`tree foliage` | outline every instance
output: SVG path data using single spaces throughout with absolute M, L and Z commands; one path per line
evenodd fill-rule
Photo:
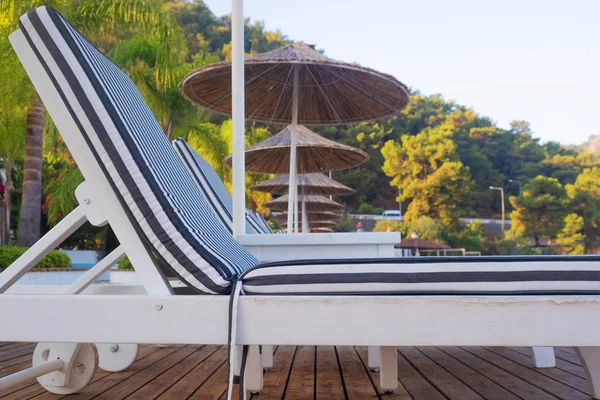
M 539 246 L 541 238 L 554 238 L 563 227 L 563 220 L 565 213 L 566 190 L 556 178 L 550 178 L 542 176 L 538 176 L 523 187 L 523 194 L 520 196 L 514 196 L 510 197 L 510 202 L 514 210 L 510 215 L 513 230 L 522 234 L 530 235 L 534 238 L 536 246 Z

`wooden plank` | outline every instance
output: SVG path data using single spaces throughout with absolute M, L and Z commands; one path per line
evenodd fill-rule
M 269 372 L 264 375 L 264 388 L 260 392 L 260 398 L 271 399 L 282 399 L 284 395 L 291 372 L 291 367 L 296 351 L 296 346 L 279 346 L 274 354 L 273 365 Z
M 369 368 L 368 363 L 368 350 L 366 346 L 357 346 L 355 349 L 360 358 L 365 370 L 370 377 L 371 382 L 375 387 L 378 394 L 382 395 L 384 391 L 381 387 L 380 382 L 379 372 L 374 372 Z M 403 385 L 399 382 L 398 388 L 394 390 L 393 397 L 396 400 L 412 400 L 412 398 Z
M 5 361 L 11 360 L 15 358 L 20 357 L 27 354 L 33 354 L 34 349 L 35 351 L 36 344 L 26 343 L 16 347 L 8 349 L 2 354 L 0 356 L 0 360 Z
M 575 365 L 581 366 L 581 362 L 576 354 L 562 350 L 563 349 L 555 349 L 555 355 L 556 357 L 571 363 Z
M 443 368 L 483 397 L 490 400 L 518 400 L 519 398 L 493 381 L 477 371 L 467 366 L 435 347 L 420 347 L 419 350 Z
M 194 394 L 190 399 L 197 400 L 205 400 L 226 399 L 226 393 L 228 378 L 228 363 L 224 361 L 214 373 Z M 238 385 L 234 385 L 232 399 L 238 399 Z
M 555 350 L 558 349 L 559 349 L 566 352 L 576 355 L 576 353 L 573 347 L 556 347 Z
M 122 381 L 142 371 L 146 368 L 162 359 L 177 350 L 179 348 L 161 348 L 156 346 L 148 347 L 149 354 L 133 363 L 130 367 L 123 371 L 114 373 L 110 373 L 85 387 L 82 391 L 76 394 L 69 396 L 69 400 L 85 400 L 94 398 L 117 385 Z M 39 396 L 35 397 L 35 400 L 57 400 L 58 398 L 47 392 Z
M 220 346 L 212 345 L 214 346 L 203 346 L 197 349 L 188 357 L 184 359 L 130 395 L 127 399 L 138 400 L 144 400 L 157 397 L 167 390 L 187 374 L 193 369 L 219 349 Z
M 316 379 L 315 400 L 332 400 L 345 399 L 344 389 L 340 373 L 340 369 L 335 352 L 334 346 L 320 346 L 316 348 Z
M 109 400 L 121 398 L 125 398 L 174 366 L 189 356 L 197 350 L 197 346 L 185 346 L 174 351 L 150 366 L 139 372 L 123 380 L 97 397 L 98 400 Z
M 400 381 L 414 400 L 443 400 L 446 398 L 406 360 L 400 351 L 403 348 L 399 348 L 398 361 L 398 372 Z
M 498 367 L 493 364 L 474 355 L 460 348 L 453 347 L 438 348 L 445 353 L 450 355 L 464 364 L 486 376 L 490 379 L 514 394 L 524 399 L 547 400 L 557 400 L 555 397 L 528 383 L 519 377 L 512 374 Z
M 353 347 L 345 346 L 337 346 L 336 349 L 342 372 L 342 377 L 348 400 L 356 399 L 360 400 L 375 397 L 379 397 L 376 389 L 373 385 L 358 355 Z
M 490 351 L 480 347 L 470 347 L 465 350 L 519 377 L 533 385 L 559 398 L 569 400 L 589 400 L 589 396 L 577 390 L 558 382 L 543 375 L 536 371 L 532 370 L 512 361 L 498 355 Z
M 300 400 L 305 399 L 313 399 L 315 391 L 315 346 L 298 346 L 292 367 L 289 382 L 285 393 L 285 397 L 291 399 L 296 399 Z
M 515 362 L 518 363 L 539 373 L 580 391 L 588 395 L 588 389 L 587 380 L 575 375 L 569 373 L 557 368 L 536 368 L 533 364 L 533 359 L 515 351 L 505 348 L 486 348 L 486 349 Z
M 584 370 L 581 366 L 575 365 L 556 357 L 556 368 L 560 369 L 574 375 L 587 380 L 586 374 Z M 521 347 L 509 347 L 509 349 L 529 357 L 532 358 L 533 353 L 531 348 Z M 533 358 L 532 360 L 532 366 L 533 364 Z
M 25 354 L 25 355 L 5 361 L 0 361 L 0 377 L 5 376 L 6 374 L 5 370 L 14 366 L 15 365 L 26 363 L 31 363 L 32 358 L 32 354 Z
M 211 378 L 220 367 L 224 365 L 226 370 L 227 350 L 225 346 L 220 346 L 217 351 L 212 354 L 205 360 L 197 366 L 160 396 L 157 398 L 161 400 L 174 400 L 185 399 L 193 394 L 193 398 L 200 398 L 199 394 L 204 391 L 206 387 L 202 390 L 197 390 L 202 386 L 207 385 L 207 381 Z
M 466 385 L 414 347 L 404 347 L 399 351 L 412 365 L 416 369 L 424 376 L 425 376 L 432 385 L 446 397 L 450 399 L 479 400 L 484 400 L 481 396 L 467 386 Z

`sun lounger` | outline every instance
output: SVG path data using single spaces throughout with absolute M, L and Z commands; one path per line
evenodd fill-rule
M 0 380 L 0 388 L 39 376 L 43 386 L 56 393 L 71 393 L 85 387 L 94 369 L 94 352 L 87 343 L 177 343 L 245 345 L 247 357 L 241 381 L 249 390 L 260 390 L 262 375 L 258 350 L 259 344 L 368 345 L 383 346 L 381 364 L 382 389 L 392 391 L 398 382 L 395 346 L 575 346 L 587 372 L 591 396 L 600 397 L 600 339 L 596 333 L 600 325 L 600 259 L 596 257 L 517 257 L 300 260 L 260 264 L 215 217 L 131 81 L 121 71 L 92 46 L 54 10 L 43 6 L 21 18 L 20 30 L 11 35 L 11 42 L 86 180 L 76 192 L 80 205 L 0 276 L 0 341 L 43 341 L 34 354 L 34 368 Z M 96 225 L 110 224 L 147 290 L 149 295 L 2 295 L 25 272 L 86 220 Z M 198 295 L 175 296 L 162 271 L 170 271 Z

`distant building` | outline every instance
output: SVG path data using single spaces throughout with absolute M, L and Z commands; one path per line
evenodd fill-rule
M 419 238 L 417 234 L 413 232 L 410 238 L 403 238 L 399 244 L 395 245 L 395 255 L 398 257 L 403 257 L 420 256 L 422 251 L 426 251 L 427 255 L 445 255 L 446 250 L 450 249 L 450 246 L 446 245 L 445 244 Z

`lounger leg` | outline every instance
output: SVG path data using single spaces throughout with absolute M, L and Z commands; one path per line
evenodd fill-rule
M 533 351 L 534 363 L 537 368 L 552 368 L 556 366 L 555 356 L 553 347 L 532 347 Z
M 252 393 L 256 393 L 263 389 L 263 369 L 262 360 L 258 345 L 250 345 L 248 355 L 248 360 L 246 365 L 245 378 L 245 383 L 246 389 Z
M 378 372 L 380 368 L 380 347 L 378 346 L 369 346 L 368 349 L 368 365 L 372 372 Z
M 589 391 L 592 398 L 596 399 L 600 399 L 600 347 L 577 347 L 575 350 L 579 358 L 586 373 Z
M 264 370 L 267 371 L 273 366 L 273 357 L 274 353 L 273 349 L 273 345 L 262 345 L 262 365 Z
M 385 394 L 390 394 L 398 388 L 398 375 L 397 352 L 397 348 L 394 346 L 382 346 L 380 349 L 380 384 Z

